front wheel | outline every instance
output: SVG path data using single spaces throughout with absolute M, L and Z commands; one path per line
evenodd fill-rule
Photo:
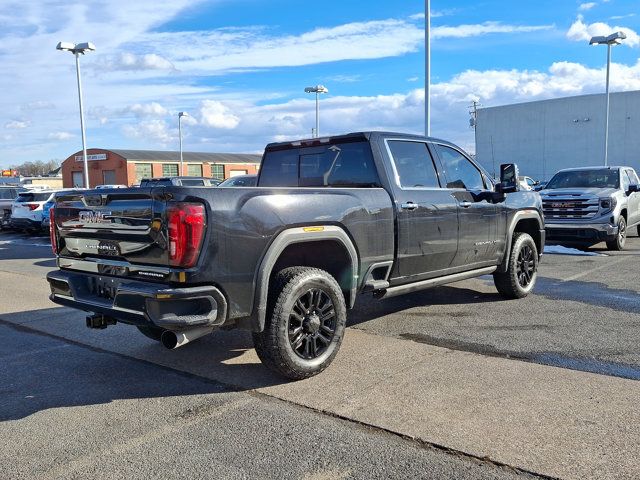
M 615 239 L 606 242 L 607 248 L 608 250 L 619 251 L 623 250 L 625 246 L 626 240 L 627 230 L 626 225 L 626 221 L 624 217 L 620 216 L 617 224 L 618 228 L 618 233 Z
M 514 234 L 507 270 L 506 272 L 493 272 L 494 283 L 499 293 L 505 298 L 514 299 L 522 298 L 528 295 L 533 288 L 537 279 L 538 257 L 538 253 L 536 245 L 533 239 L 529 234 L 522 232 L 518 232 Z
M 316 268 L 304 267 L 290 267 L 278 272 L 271 283 L 265 326 L 264 331 L 252 334 L 257 354 L 264 365 L 289 379 L 298 380 L 313 376 L 323 371 L 333 360 L 339 349 L 344 333 L 346 322 L 346 308 L 344 296 L 336 280 L 325 271 Z

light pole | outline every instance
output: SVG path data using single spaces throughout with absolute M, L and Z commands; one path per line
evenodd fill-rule
M 77 78 L 77 82 L 80 114 L 81 132 L 83 151 L 84 173 L 84 180 L 85 188 L 90 188 L 89 181 L 88 164 L 87 157 L 85 128 L 84 124 L 83 101 L 80 68 L 79 57 L 80 53 L 84 55 L 87 51 L 94 51 L 96 46 L 89 42 L 75 44 L 68 42 L 59 42 L 57 45 L 57 50 L 68 51 L 74 54 L 75 58 Z
M 429 137 L 431 133 L 431 105 L 430 92 L 431 70 L 431 43 L 430 39 L 431 21 L 430 0 L 425 0 L 425 136 Z
M 315 93 L 316 109 L 316 119 L 315 134 L 315 138 L 318 138 L 320 136 L 319 129 L 319 94 L 324 93 L 328 93 L 328 89 L 322 85 L 317 85 L 314 87 L 306 87 L 305 90 L 306 93 Z
M 608 167 L 608 148 L 609 126 L 610 97 L 609 92 L 610 75 L 611 53 L 611 47 L 620 44 L 622 40 L 626 39 L 626 34 L 623 32 L 616 32 L 607 36 L 595 36 L 591 38 L 590 45 L 607 45 L 607 58 L 606 81 L 606 105 L 605 128 L 604 155 L 604 165 Z
M 189 117 L 188 113 L 184 112 L 180 112 L 178 113 L 179 123 L 179 141 L 180 163 L 180 172 L 179 176 L 183 176 L 184 174 L 183 163 L 183 157 L 182 136 L 181 121 L 182 117 Z

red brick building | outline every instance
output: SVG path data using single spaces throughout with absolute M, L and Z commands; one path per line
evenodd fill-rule
M 179 151 L 120 150 L 94 149 L 87 149 L 90 187 L 105 184 L 118 184 L 130 186 L 138 184 L 142 178 L 179 176 Z M 236 175 L 257 173 L 262 155 L 250 154 L 238 154 L 183 152 L 184 176 L 201 176 L 223 180 Z M 61 167 L 64 189 L 84 185 L 83 155 L 81 150 L 64 160 Z

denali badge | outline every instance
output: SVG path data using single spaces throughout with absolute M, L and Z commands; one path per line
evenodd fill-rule
M 111 212 L 89 211 L 79 211 L 79 220 L 85 223 L 110 223 L 110 221 L 105 219 L 105 217 L 111 215 Z

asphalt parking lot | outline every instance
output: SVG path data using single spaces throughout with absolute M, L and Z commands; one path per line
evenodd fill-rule
M 83 478 L 200 477 L 214 474 L 221 478 L 498 478 L 541 476 L 568 478 L 637 478 L 640 473 L 636 460 L 639 418 L 636 412 L 640 374 L 640 292 L 638 268 L 640 237 L 629 237 L 626 251 L 614 254 L 596 246 L 589 256 L 545 255 L 534 295 L 520 301 L 504 301 L 498 297 L 489 276 L 378 302 L 363 297 L 349 317 L 349 329 L 336 363 L 316 379 L 289 384 L 269 373 L 257 360 L 245 332 L 221 332 L 170 353 L 129 327 L 119 325 L 100 332 L 85 329 L 82 314 L 50 304 L 44 274 L 55 266 L 46 238 L 0 232 L 0 358 L 0 478 Z

